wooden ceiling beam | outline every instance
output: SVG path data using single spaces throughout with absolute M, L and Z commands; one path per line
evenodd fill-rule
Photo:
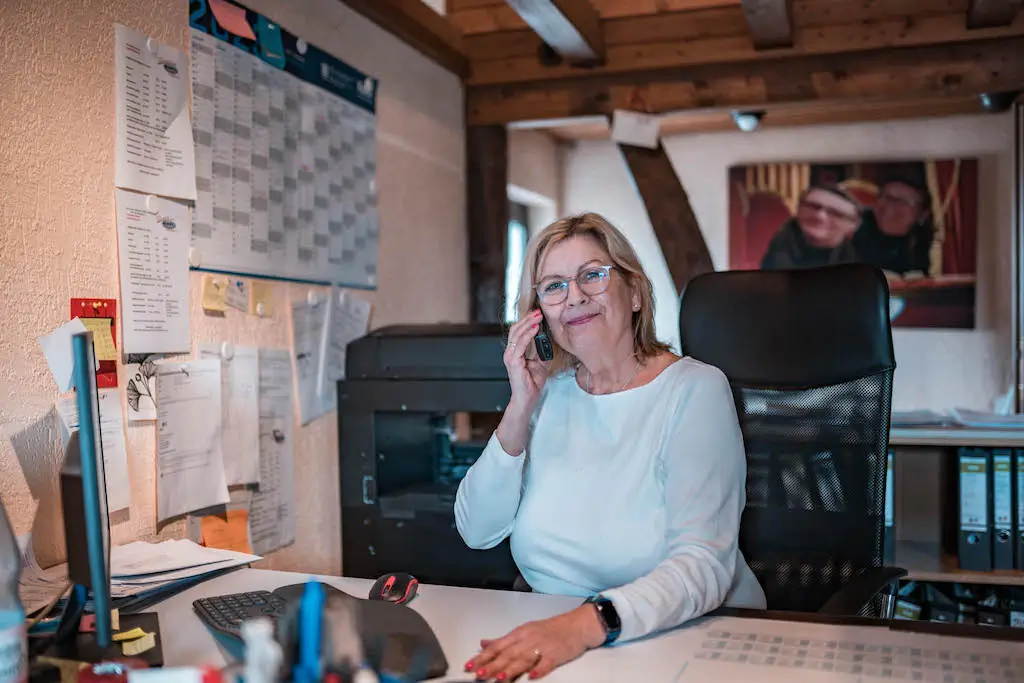
M 420 0 L 342 0 L 345 4 L 461 78 L 467 77 L 470 73 L 469 62 L 464 52 L 461 33 L 456 27 Z
M 788 0 L 743 0 L 742 5 L 751 38 L 755 49 L 760 50 L 779 48 L 788 48 L 793 46 L 793 30 Z
M 611 115 L 616 108 L 629 108 L 638 94 L 652 114 L 699 108 L 758 108 L 772 103 L 876 99 L 903 99 L 940 96 L 969 96 L 985 92 L 1024 89 L 1024 60 L 1020 59 L 1021 40 L 1015 37 L 959 44 L 888 49 L 832 55 L 827 61 L 812 55 L 739 64 L 722 64 L 554 79 L 539 83 L 467 88 L 467 118 L 469 124 L 496 123 L 590 115 Z
M 605 58 L 605 45 L 600 19 L 590 0 L 507 0 L 508 4 L 543 41 L 570 64 L 579 65 L 593 65 L 602 63 Z
M 1024 38 L 1024 15 L 1019 16 L 1011 25 L 965 31 L 963 11 L 910 18 L 906 17 L 794 29 L 793 47 L 764 51 L 755 50 L 747 34 L 724 35 L 719 27 L 690 39 L 667 40 L 662 34 L 661 40 L 652 42 L 638 34 L 633 42 L 625 43 L 626 37 L 616 28 L 615 44 L 609 42 L 605 64 L 587 71 L 588 75 L 608 75 L 644 70 L 665 69 L 727 63 L 751 63 L 811 56 L 826 56 L 914 46 L 927 46 L 1010 37 Z M 568 65 L 546 66 L 537 59 L 536 53 L 518 55 L 522 45 L 516 45 L 516 57 L 488 60 L 473 59 L 468 85 L 490 85 L 539 81 L 578 76 L 581 70 Z M 613 34 L 610 25 L 606 33 Z M 1019 44 L 1024 51 L 1024 39 Z
M 974 29 L 1007 26 L 1012 23 L 1024 4 L 1024 0 L 970 0 L 967 15 L 967 29 Z

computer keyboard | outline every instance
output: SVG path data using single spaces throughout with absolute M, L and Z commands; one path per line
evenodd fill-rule
M 241 626 L 244 621 L 260 617 L 266 617 L 276 624 L 277 619 L 285 613 L 287 601 L 268 591 L 253 591 L 249 592 L 198 599 L 193 602 L 193 607 L 202 621 L 212 629 L 225 635 L 237 639 L 241 639 Z

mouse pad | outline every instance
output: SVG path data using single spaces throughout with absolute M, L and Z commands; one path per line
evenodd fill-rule
M 380 646 L 380 672 L 404 678 L 411 675 L 407 680 L 424 680 L 445 676 L 449 665 L 433 630 L 420 614 L 406 605 L 374 600 L 356 598 L 326 583 L 322 583 L 328 603 L 337 600 L 348 601 L 355 609 L 359 633 L 367 649 Z M 272 592 L 292 605 L 299 605 L 306 583 L 284 586 Z

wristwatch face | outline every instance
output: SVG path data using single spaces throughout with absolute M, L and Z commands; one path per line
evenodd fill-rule
M 597 596 L 590 601 L 594 604 L 603 623 L 607 634 L 606 643 L 613 641 L 617 638 L 621 630 L 621 622 L 618 614 L 611 600 L 602 596 Z

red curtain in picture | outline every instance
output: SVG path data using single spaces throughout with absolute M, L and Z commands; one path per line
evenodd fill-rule
M 945 210 L 942 217 L 945 227 L 945 237 L 942 249 L 942 273 L 947 274 L 976 274 L 977 226 L 978 199 L 977 194 L 977 162 L 973 160 L 941 160 L 933 162 L 937 187 L 930 188 L 936 195 L 933 199 L 937 211 Z

